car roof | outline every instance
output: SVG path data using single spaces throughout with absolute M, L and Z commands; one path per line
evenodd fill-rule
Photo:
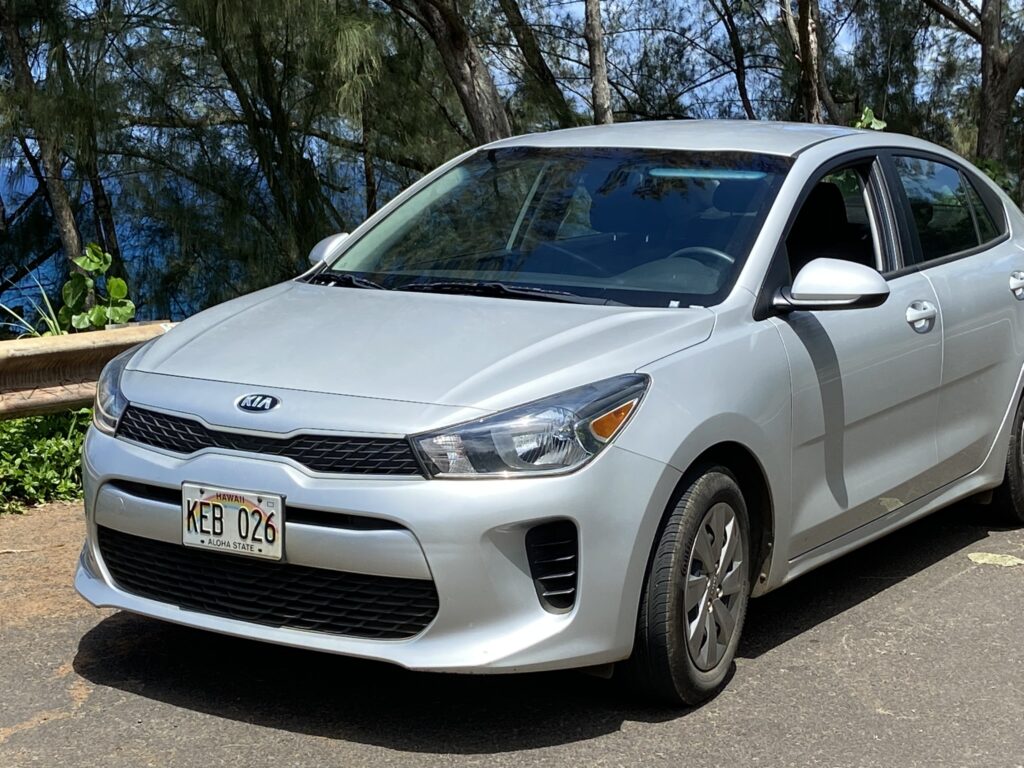
M 739 120 L 665 120 L 580 127 L 518 136 L 489 144 L 489 148 L 520 146 L 553 148 L 562 147 L 613 147 L 667 149 L 695 151 L 737 151 L 789 156 L 793 156 L 813 145 L 831 139 L 860 133 L 856 129 L 835 125 Z

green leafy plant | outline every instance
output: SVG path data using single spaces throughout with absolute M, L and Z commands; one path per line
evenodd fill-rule
M 134 303 L 128 299 L 128 285 L 122 278 L 105 276 L 112 263 L 112 256 L 95 243 L 90 243 L 83 254 L 72 261 L 83 271 L 74 273 L 62 287 L 61 294 L 64 304 L 57 316 L 61 327 L 67 329 L 84 330 L 105 328 L 109 324 L 123 324 L 133 319 L 136 311 Z M 98 282 L 101 277 L 105 281 L 106 296 L 100 292 Z
M 877 117 L 871 107 L 864 107 L 862 114 L 852 123 L 852 127 L 860 129 L 867 129 L 881 131 L 887 127 L 887 122 Z
M 62 335 L 74 330 L 82 331 L 104 328 L 108 325 L 127 323 L 135 317 L 136 307 L 128 297 L 128 285 L 122 278 L 106 275 L 112 263 L 112 256 L 95 243 L 90 243 L 83 254 L 73 260 L 81 271 L 73 273 L 60 289 L 63 305 L 57 312 L 41 284 L 35 280 L 40 296 L 39 301 L 28 299 L 37 320 L 31 321 L 30 315 L 0 303 L 0 328 L 8 328 L 20 337 L 33 337 Z M 100 290 L 99 283 L 102 279 L 105 295 Z
M 7 317 L 6 321 L 0 322 L 0 327 L 10 328 L 18 337 L 33 337 L 62 335 L 67 332 L 61 325 L 59 318 L 42 285 L 33 278 L 39 291 L 40 301 L 28 299 L 36 316 L 35 324 L 24 314 L 20 313 L 12 308 L 0 303 L 0 318 Z
M 91 419 L 91 410 L 83 409 L 69 413 L 31 417 L 0 422 L 0 513 L 21 512 L 25 507 L 51 501 L 78 499 L 81 495 L 80 452 L 84 436 Z

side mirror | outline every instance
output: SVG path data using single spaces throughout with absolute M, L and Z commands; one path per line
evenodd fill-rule
M 329 236 L 318 242 L 311 250 L 308 257 L 311 265 L 316 266 L 322 262 L 328 261 L 334 257 L 340 249 L 345 240 L 349 237 L 348 233 L 338 233 Z
M 888 284 L 878 271 L 870 267 L 853 262 L 828 258 L 818 258 L 805 265 L 795 277 L 792 286 L 780 289 L 773 300 L 773 306 L 779 313 L 800 310 L 832 310 L 870 308 L 883 304 L 889 296 Z

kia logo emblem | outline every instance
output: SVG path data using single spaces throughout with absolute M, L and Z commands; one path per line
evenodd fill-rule
M 249 394 L 240 398 L 236 403 L 237 407 L 244 411 L 258 413 L 271 411 L 280 405 L 280 400 L 272 395 L 262 394 Z

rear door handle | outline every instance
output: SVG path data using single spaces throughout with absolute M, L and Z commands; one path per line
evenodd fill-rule
M 937 316 L 937 309 L 935 305 L 927 301 L 914 301 L 909 306 L 906 313 L 906 320 L 911 326 L 915 332 L 922 333 L 927 333 L 934 327 L 934 323 Z M 1024 284 L 1021 289 L 1024 290 Z
M 1015 271 L 1011 273 L 1009 281 L 1009 287 L 1012 293 L 1017 300 L 1024 300 L 1024 271 Z

